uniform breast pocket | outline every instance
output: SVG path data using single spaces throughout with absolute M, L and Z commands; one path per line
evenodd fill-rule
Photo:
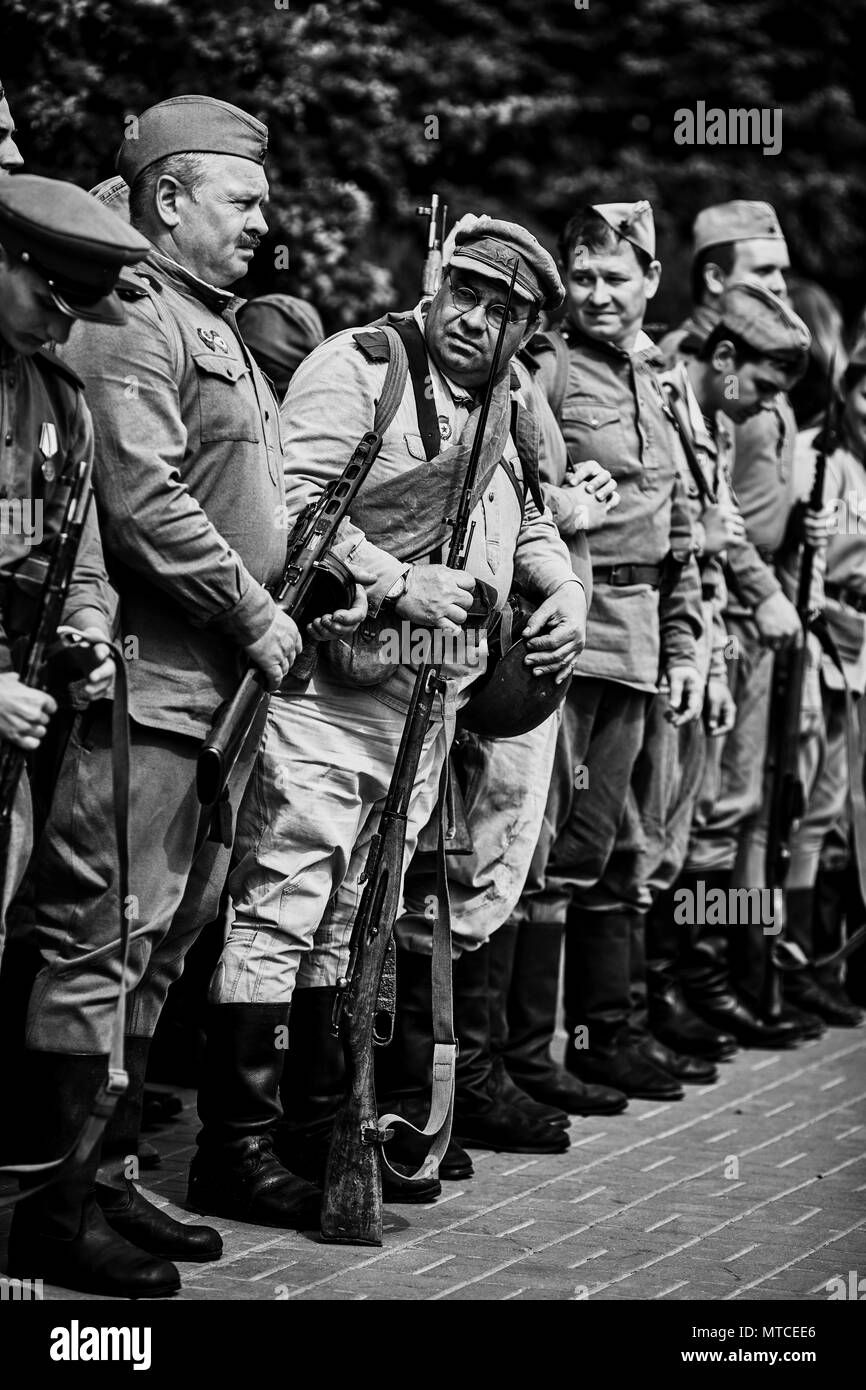
M 208 353 L 193 354 L 198 380 L 200 415 L 200 438 L 202 442 L 239 441 L 260 442 L 261 434 L 257 405 L 249 383 L 249 370 L 241 360 Z
M 566 402 L 562 412 L 562 430 L 568 449 L 570 461 L 576 462 L 593 459 L 612 471 L 618 473 L 625 451 L 625 432 L 619 411 L 614 407 L 591 402 L 578 404 Z

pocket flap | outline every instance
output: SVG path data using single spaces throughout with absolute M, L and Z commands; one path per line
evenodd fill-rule
M 598 429 L 611 424 L 619 423 L 620 417 L 619 411 L 612 407 L 589 404 L 574 404 L 564 406 L 562 413 L 562 419 L 578 423 L 592 429 Z
M 198 370 L 212 376 L 216 376 L 228 381 L 235 382 L 248 374 L 248 367 L 242 362 L 237 359 L 221 356 L 208 352 L 192 354 Z

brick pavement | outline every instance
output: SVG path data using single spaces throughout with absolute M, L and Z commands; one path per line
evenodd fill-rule
M 827 1301 L 826 1281 L 866 1267 L 866 1031 L 831 1030 L 823 1038 L 784 1053 L 743 1052 L 722 1067 L 718 1085 L 689 1089 L 685 1101 L 667 1104 L 633 1101 L 623 1116 L 572 1123 L 572 1148 L 563 1155 L 533 1157 L 473 1151 L 477 1175 L 467 1182 L 443 1184 L 443 1198 L 428 1206 L 388 1206 L 383 1249 L 323 1245 L 313 1233 L 287 1233 L 212 1219 L 224 1238 L 225 1254 L 215 1265 L 180 1265 L 185 1300 L 766 1300 Z M 142 1176 L 145 1193 L 180 1219 L 197 1220 L 183 1208 L 186 1174 L 197 1126 L 191 1093 L 183 1092 L 187 1107 L 179 1121 L 150 1136 L 163 1153 L 163 1167 Z M 0 1268 L 4 1257 L 9 1213 L 0 1214 Z M 86 1299 L 46 1287 L 45 1298 Z

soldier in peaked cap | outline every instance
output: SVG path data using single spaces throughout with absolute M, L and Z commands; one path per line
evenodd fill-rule
M 116 325 L 126 318 L 114 286 L 123 267 L 139 261 L 148 251 L 146 240 L 96 207 L 81 189 L 66 183 L 24 175 L 0 183 L 0 415 L 7 424 L 0 451 L 0 737 L 29 751 L 39 746 L 56 706 L 51 696 L 20 684 L 12 654 L 14 643 L 30 632 L 35 609 L 26 596 L 61 519 L 71 483 L 73 465 L 93 459 L 93 427 L 79 378 L 45 347 L 66 342 L 77 316 Z M 95 639 L 108 636 L 112 609 L 94 512 L 90 509 L 62 619 Z M 2 957 L 6 910 L 27 866 L 31 850 L 31 806 L 27 778 L 22 776 L 14 809 L 9 853 L 0 873 L 0 951 Z M 86 683 L 85 694 L 93 700 L 105 695 L 113 672 L 107 649 L 96 647 L 103 660 Z
M 553 260 L 525 228 L 492 219 L 462 235 L 437 295 L 369 330 L 339 332 L 313 351 L 293 376 L 283 406 L 289 503 L 293 509 L 305 504 L 342 471 L 359 439 L 377 423 L 383 444 L 352 511 L 350 559 L 368 573 L 369 624 L 352 641 L 323 653 L 307 688 L 273 698 L 262 752 L 239 818 L 237 862 L 229 882 L 235 915 L 212 987 L 209 1048 L 199 1104 L 204 1125 L 190 1177 L 190 1200 L 205 1211 L 227 1214 L 244 1210 L 243 1175 L 233 1176 L 226 1136 L 245 1122 L 251 1135 L 277 1134 L 279 1067 L 273 1048 L 274 1031 L 292 1019 L 283 1100 L 291 1128 L 278 1139 L 289 1167 L 322 1178 L 330 1126 L 346 1088 L 342 1046 L 329 1032 L 336 985 L 347 964 L 351 921 L 359 896 L 359 882 L 393 770 L 418 665 L 412 635 L 424 629 L 456 638 L 442 665 L 446 685 L 425 742 L 407 823 L 407 861 L 436 799 L 439 776 L 469 684 L 483 669 L 486 651 L 472 607 L 477 580 L 485 581 L 501 609 L 515 574 L 536 600 L 531 665 L 565 676 L 582 644 L 586 598 L 548 513 L 540 510 L 525 480 L 533 479 L 537 443 L 531 423 L 517 408 L 517 439 L 513 438 L 510 359 L 537 323 L 540 309 L 560 302 L 562 290 Z M 517 291 L 505 324 L 501 373 L 496 383 L 481 458 L 466 569 L 449 569 L 439 558 L 459 494 L 499 326 L 505 318 L 504 290 L 516 257 Z M 408 941 L 398 932 L 400 989 L 426 975 L 429 1002 L 431 931 L 428 923 Z M 242 1048 L 255 1057 L 260 1081 L 256 1103 L 226 1089 L 225 1065 Z M 388 419 L 376 410 L 390 375 L 401 362 Z M 399 646 L 389 665 L 378 658 L 380 641 Z M 410 951 L 421 969 L 405 966 Z
M 629 784 L 645 741 L 646 719 L 662 673 L 668 688 L 666 715 L 677 728 L 698 716 L 703 702 L 703 680 L 697 664 L 702 625 L 700 581 L 693 553 L 694 540 L 676 457 L 677 444 L 656 375 L 656 349 L 641 327 L 648 301 L 654 296 L 660 276 L 651 206 L 645 200 L 586 206 L 570 220 L 559 243 L 567 288 L 567 316 L 563 330 L 538 347 L 539 377 L 556 409 L 572 465 L 591 457 L 611 470 L 622 500 L 590 537 L 593 572 L 593 600 L 585 649 L 566 701 L 542 833 L 517 916 L 537 928 L 551 974 L 557 970 L 565 921 L 567 1067 L 582 1083 L 597 1083 L 629 1096 L 676 1099 L 683 1095 L 679 1079 L 694 1080 L 692 1060 L 659 1050 L 646 1033 L 631 1029 L 631 976 L 638 973 L 643 889 L 627 851 L 641 829 Z M 554 1037 L 556 995 L 548 990 L 547 1039 Z M 564 359 L 565 371 L 558 387 L 557 359 Z
M 773 649 L 799 640 L 801 623 L 776 571 L 776 562 L 796 498 L 793 465 L 796 423 L 779 374 L 769 371 L 764 407 L 734 427 L 733 485 L 746 529 L 746 538 L 728 548 L 726 571 L 728 596 L 724 621 L 737 657 L 729 667 L 730 688 L 738 711 L 732 731 L 712 744 L 705 777 L 719 779 L 701 792 L 685 871 L 725 892 L 732 883 L 745 833 L 761 806 Z M 697 353 L 717 323 L 720 298 L 732 283 L 757 280 L 768 294 L 784 300 L 788 250 L 775 210 L 765 202 L 738 200 L 701 210 L 695 219 L 692 276 L 693 315 L 660 344 L 669 362 Z M 690 989 L 690 1002 L 705 1020 L 749 1046 L 791 1045 L 808 1030 L 815 1036 L 815 1020 L 798 1020 L 793 1010 L 771 1025 L 761 1018 L 741 993 L 720 985 L 721 979 L 731 983 L 728 947 L 718 932 L 714 938 L 716 990 L 726 1003 L 724 1011 L 716 1008 L 708 990 Z M 779 388 L 773 394 L 768 387 L 774 378 Z
M 146 1054 L 165 995 L 199 929 L 215 915 L 231 851 L 229 826 L 214 840 L 194 789 L 198 744 L 249 662 L 273 688 L 287 671 L 302 643 L 295 624 L 276 607 L 268 588 L 282 577 L 286 546 L 282 445 L 277 402 L 235 329 L 236 298 L 226 288 L 244 274 L 264 230 L 266 128 L 246 112 L 207 97 L 188 96 L 145 110 L 119 151 L 118 168 L 130 187 L 131 229 L 88 197 L 92 217 L 107 220 L 116 236 L 144 237 L 148 257 L 124 289 L 127 322 L 112 332 L 93 321 L 72 331 L 63 357 L 85 380 L 97 434 L 94 483 L 109 574 L 118 594 L 118 625 L 130 655 L 132 904 L 125 1061 L 130 1084 L 95 1151 L 75 1181 L 18 1204 L 9 1247 L 17 1272 L 114 1296 L 151 1296 L 176 1290 L 180 1281 L 171 1259 L 210 1260 L 222 1247 L 216 1231 L 172 1222 L 150 1205 L 127 1178 L 137 1147 Z M 35 939 L 44 954 L 25 1023 L 28 1065 L 53 1097 L 47 1123 L 60 1143 L 75 1131 L 105 1073 L 118 977 L 117 888 L 112 859 L 109 705 L 96 701 L 70 739 L 52 812 L 35 861 Z M 235 806 L 256 754 L 256 729 L 237 763 L 229 796 Z M 261 1154 L 256 1173 L 267 1182 L 267 1155 Z

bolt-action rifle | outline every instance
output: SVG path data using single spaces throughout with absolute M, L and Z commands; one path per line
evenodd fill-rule
M 776 652 L 774 664 L 767 766 L 771 781 L 766 857 L 767 886 L 773 891 L 773 929 L 765 934 L 764 969 L 761 1003 L 764 1016 L 771 1021 L 778 1020 L 782 1007 L 782 977 L 778 959 L 785 919 L 784 890 L 791 859 L 791 838 L 805 810 L 805 796 L 799 766 L 801 708 L 807 657 L 807 637 L 815 617 L 810 605 L 816 549 L 806 538 L 802 546 L 796 605 L 802 628 L 801 645 Z M 834 448 L 832 441 L 835 407 L 835 361 L 830 362 L 824 425 L 819 439 L 813 483 L 808 503 L 809 510 L 818 511 L 822 508 L 827 458 Z
M 440 663 L 423 662 L 418 670 L 396 761 L 376 835 L 372 839 L 362 878 L 364 889 L 353 925 L 347 974 L 338 983 L 332 1030 L 342 1038 L 348 1073 L 348 1093 L 335 1121 L 324 1184 L 320 1233 L 327 1242 L 382 1245 L 382 1188 L 380 1149 L 393 1133 L 379 1125 L 374 1084 L 373 1047 L 390 1043 L 394 1021 L 379 1009 L 380 981 L 399 909 L 407 819 L 417 770 L 436 698 L 444 689 Z M 515 260 L 480 412 L 449 545 L 447 566 L 464 569 L 474 529 L 469 520 L 482 446 L 512 300 L 517 267 Z
M 85 460 L 75 465 L 69 484 L 69 490 L 58 532 L 51 541 L 50 557 L 33 556 L 29 565 L 27 589 L 39 585 L 35 623 L 25 648 L 20 675 L 21 684 L 40 690 L 47 689 L 46 668 L 58 645 L 58 627 L 66 599 L 91 498 L 90 467 Z M 11 832 L 12 813 L 17 787 L 26 762 L 26 751 L 5 740 L 0 747 L 0 865 L 5 861 Z
M 288 539 L 286 568 L 274 601 L 303 629 L 316 618 L 352 603 L 355 584 L 347 568 L 330 551 L 340 525 L 372 467 L 381 446 L 381 435 L 369 431 L 360 441 L 342 474 L 325 487 L 320 497 L 302 511 Z M 270 698 L 260 669 L 250 664 L 233 697 L 220 708 L 200 750 L 197 763 L 197 794 L 202 805 L 226 804 L 228 780 L 258 713 Z
M 416 207 L 416 215 L 428 217 L 428 234 L 427 253 L 422 274 L 422 295 L 427 296 L 435 295 L 440 288 L 442 276 L 442 250 L 448 206 L 442 203 L 440 211 L 440 201 L 437 194 L 433 192 L 429 206 L 424 205 Z

